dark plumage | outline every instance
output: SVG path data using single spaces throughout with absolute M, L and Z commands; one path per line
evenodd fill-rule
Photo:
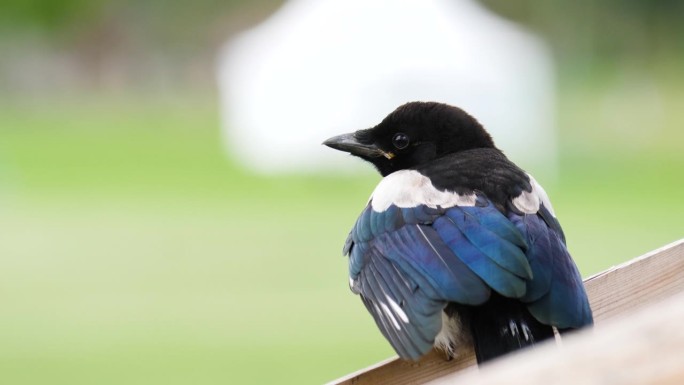
M 401 106 L 372 128 L 330 138 L 324 144 L 367 160 L 384 176 L 350 233 L 343 251 L 349 256 L 350 288 L 359 295 L 383 334 L 402 358 L 416 360 L 436 345 L 452 356 L 459 345 L 472 340 L 479 363 L 555 336 L 553 326 L 561 332 L 592 325 L 592 316 L 580 275 L 565 246 L 565 238 L 544 190 L 533 178 L 505 157 L 479 122 L 459 108 L 443 104 L 415 102 Z

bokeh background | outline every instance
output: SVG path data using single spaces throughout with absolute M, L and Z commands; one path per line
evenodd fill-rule
M 116 1 L 108 0 L 4 0 L 0 6 L 0 304 L 0 380 L 7 384 L 209 384 L 322 383 L 394 355 L 359 301 L 347 290 L 346 261 L 339 255 L 344 238 L 379 177 L 372 174 L 293 173 L 267 176 L 253 173 L 237 163 L 222 147 L 215 70 L 217 50 L 230 36 L 263 20 L 282 4 L 275 0 Z M 557 177 L 542 182 L 550 194 L 582 274 L 588 276 L 684 236 L 684 23 L 684 3 L 677 1 L 525 1 L 484 0 L 486 7 L 540 35 L 552 49 L 557 65 L 557 102 L 560 158 Z

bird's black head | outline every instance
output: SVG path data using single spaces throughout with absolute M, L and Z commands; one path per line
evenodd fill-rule
M 348 152 L 373 164 L 383 176 L 399 170 L 415 167 L 452 153 L 477 148 L 495 148 L 491 137 L 477 120 L 459 108 L 445 104 L 430 102 L 411 102 L 401 106 L 391 113 L 379 124 L 372 128 L 357 131 L 353 133 L 336 136 L 322 143 L 334 149 Z

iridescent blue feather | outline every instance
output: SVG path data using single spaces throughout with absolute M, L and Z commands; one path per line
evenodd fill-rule
M 485 196 L 478 196 L 476 205 L 432 208 L 425 205 L 407 208 L 392 205 L 379 213 L 369 204 L 358 219 L 345 245 L 345 253 L 349 254 L 350 276 L 381 331 L 403 358 L 417 359 L 430 349 L 441 326 L 441 313 L 447 303 L 454 302 L 466 305 L 478 305 L 488 301 L 491 289 L 506 297 L 519 299 L 527 304 L 532 315 L 540 322 L 562 328 L 577 328 L 591 323 L 591 314 L 580 276 L 566 249 L 562 232 L 554 217 L 542 206 L 539 214 L 510 214 L 506 218 Z

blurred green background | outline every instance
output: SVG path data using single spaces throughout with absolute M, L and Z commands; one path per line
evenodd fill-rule
M 265 18 L 281 4 L 277 1 L 166 1 L 4 0 L 0 14 L 0 248 L 0 377 L 3 384 L 206 384 L 323 383 L 393 355 L 360 302 L 347 288 L 346 261 L 339 254 L 346 235 L 379 177 L 369 173 L 357 176 L 318 175 L 258 176 L 242 169 L 221 150 L 214 66 L 215 50 L 227 37 Z M 486 0 L 486 6 L 540 34 L 548 41 L 558 61 L 558 110 L 561 150 L 559 178 L 542 182 L 552 197 L 580 270 L 587 276 L 683 237 L 684 133 L 684 26 L 680 21 L 684 6 L 678 1 L 524 1 Z

